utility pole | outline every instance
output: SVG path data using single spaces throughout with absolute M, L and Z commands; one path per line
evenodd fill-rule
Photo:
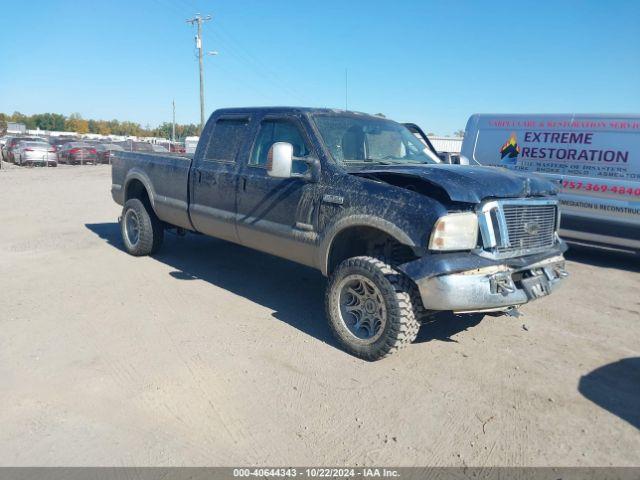
M 210 21 L 212 18 L 210 14 L 203 18 L 198 12 L 195 17 L 185 21 L 192 25 L 197 23 L 196 47 L 198 50 L 199 67 L 200 91 L 200 132 L 202 132 L 204 125 L 204 84 L 203 61 L 202 29 L 203 22 Z
M 175 142 L 175 100 L 172 100 L 172 140 L 174 144 Z

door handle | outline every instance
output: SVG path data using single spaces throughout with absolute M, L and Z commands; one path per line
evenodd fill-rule
M 243 191 L 246 191 L 247 180 L 245 176 L 242 180 L 243 184 Z
M 198 183 L 202 182 L 201 181 L 201 177 L 202 177 L 201 171 L 198 171 Z

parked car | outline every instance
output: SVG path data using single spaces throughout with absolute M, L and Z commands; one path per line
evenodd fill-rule
M 14 150 L 20 141 L 43 141 L 45 140 L 39 137 L 23 136 L 19 136 L 17 137 L 11 137 L 7 142 L 3 150 L 4 160 L 10 162 L 15 162 Z
M 152 144 L 152 148 L 153 152 L 158 153 L 170 153 L 170 151 L 165 147 L 160 145 L 154 144 Z
M 125 250 L 136 256 L 153 254 L 160 249 L 165 228 L 197 232 L 237 243 L 312 267 L 329 277 L 325 298 L 326 312 L 331 329 L 346 351 L 369 360 L 380 359 L 415 340 L 421 321 L 437 311 L 507 313 L 515 307 L 549 294 L 566 275 L 563 254 L 567 245 L 557 236 L 558 210 L 555 185 L 543 179 L 487 167 L 466 167 L 442 164 L 405 126 L 379 117 L 327 109 L 267 108 L 219 109 L 209 118 L 193 158 L 115 151 L 112 160 L 112 197 L 123 207 L 120 225 Z
M 55 152 L 57 153 L 62 147 L 64 145 L 67 143 L 73 142 L 77 142 L 78 140 L 77 138 L 71 137 L 49 137 L 49 142 L 52 146 L 53 147 Z
M 599 245 L 640 252 L 640 115 L 588 115 L 584 114 L 526 115 L 504 115 L 482 114 L 472 116 L 468 121 L 461 154 L 464 162 L 503 167 L 509 170 L 539 174 L 557 183 L 560 189 L 560 201 L 562 218 L 560 234 L 572 242 Z
M 123 142 L 118 142 L 118 144 L 122 146 L 124 151 L 143 152 L 147 152 L 151 153 L 154 151 L 152 143 L 129 140 L 127 140 Z
M 96 150 L 99 163 L 110 163 L 110 156 L 113 151 L 124 151 L 123 147 L 121 145 L 106 143 L 96 146 Z
M 98 160 L 96 148 L 93 146 L 83 142 L 70 142 L 63 145 L 57 152 L 59 163 L 72 164 L 85 164 L 90 163 L 96 165 Z
M 170 151 L 174 153 L 183 154 L 187 153 L 184 144 L 180 144 L 180 143 L 175 142 L 170 144 Z
M 57 160 L 55 150 L 48 142 L 42 141 L 20 141 L 14 149 L 13 153 L 15 157 L 16 161 L 15 163 L 22 166 L 25 165 L 32 165 L 53 166 L 53 167 L 57 166 Z
M 154 150 L 153 145 L 147 142 L 132 142 L 132 151 L 137 152 L 154 152 Z
M 0 146 L 0 156 L 3 161 L 9 161 L 7 155 L 7 150 L 9 141 L 14 137 L 8 136 L 6 136 Z

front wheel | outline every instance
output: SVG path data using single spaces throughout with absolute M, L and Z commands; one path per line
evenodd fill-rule
M 371 361 L 383 358 L 406 346 L 415 340 L 420 326 L 411 298 L 411 292 L 414 287 L 409 279 L 386 263 L 373 257 L 362 256 L 347 259 L 338 266 L 328 282 L 325 301 L 326 311 L 330 327 L 341 345 L 350 353 L 360 358 Z
M 121 222 L 121 232 L 125 247 L 128 253 L 135 256 L 142 256 L 156 253 L 159 249 L 163 241 L 164 230 L 162 224 L 153 211 L 149 209 L 138 199 L 130 199 L 124 204 Z

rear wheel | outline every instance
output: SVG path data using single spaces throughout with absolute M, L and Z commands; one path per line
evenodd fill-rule
M 325 304 L 329 324 L 336 338 L 349 353 L 366 360 L 377 360 L 385 357 L 406 346 L 415 340 L 420 326 L 411 298 L 413 285 L 409 279 L 386 263 L 373 257 L 362 256 L 347 259 L 340 264 L 332 275 L 327 286 Z
M 150 208 L 148 208 L 138 199 L 130 199 L 124 205 L 121 222 L 121 232 L 125 247 L 128 253 L 135 256 L 142 256 L 156 253 L 159 249 L 163 241 L 164 230 L 161 222 Z

